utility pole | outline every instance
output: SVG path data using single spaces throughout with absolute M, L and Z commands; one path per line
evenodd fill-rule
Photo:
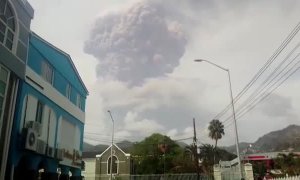
M 163 169 L 164 175 L 164 180 L 166 179 L 165 172 L 166 168 L 165 163 L 166 159 L 165 161 L 165 157 L 166 153 L 165 155 L 166 150 L 166 146 L 165 137 L 164 135 L 164 142 L 163 140 L 164 146 L 164 152 L 163 156 L 164 166 L 164 171 Z
M 196 129 L 195 122 L 195 118 L 193 118 L 193 122 L 194 134 L 193 140 L 194 152 L 195 163 L 197 174 L 197 180 L 201 179 L 200 178 L 199 169 L 199 158 L 197 148 L 197 144 Z
M 110 154 L 111 152 L 110 167 L 110 180 L 112 180 L 113 176 L 112 168 L 113 160 L 113 153 L 114 139 L 114 120 L 113 118 L 110 110 L 108 110 L 108 112 L 112 121 L 112 133 L 111 146 L 111 150 Z
M 231 81 L 230 70 L 214 63 L 207 60 L 201 59 L 196 59 L 195 62 L 205 62 L 210 64 L 214 66 L 227 72 L 228 76 L 229 85 L 230 95 L 232 110 L 234 123 L 235 137 L 236 148 L 237 158 L 239 163 L 238 164 L 240 176 L 241 179 L 243 179 L 242 165 L 240 157 L 239 146 L 238 134 L 237 127 L 236 116 L 235 112 L 234 101 L 232 89 L 232 85 Z

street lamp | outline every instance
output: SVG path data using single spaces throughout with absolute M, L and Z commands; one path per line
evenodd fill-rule
M 110 169 L 110 179 L 112 180 L 112 171 L 113 157 L 113 147 L 114 133 L 114 119 L 113 118 L 110 110 L 108 110 L 108 112 L 112 121 L 112 133 L 111 148 L 111 154 Z
M 242 178 L 243 177 L 242 170 L 240 155 L 239 148 L 239 143 L 238 136 L 237 125 L 235 111 L 234 103 L 233 99 L 232 86 L 231 81 L 230 70 L 214 63 L 207 60 L 201 59 L 196 59 L 195 62 L 205 62 L 217 67 L 227 72 L 228 74 L 229 86 L 230 90 L 230 94 L 232 109 L 234 122 L 235 132 L 236 149 L 237 153 L 238 160 L 239 164 L 239 168 L 240 178 Z

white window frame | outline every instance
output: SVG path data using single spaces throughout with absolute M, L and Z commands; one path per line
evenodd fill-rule
M 36 116 L 35 121 L 40 123 L 41 125 L 43 121 L 44 108 L 46 106 L 39 100 L 37 101 Z
M 116 173 L 111 173 L 114 174 L 119 174 L 119 162 L 120 162 L 117 156 L 116 155 L 110 156 L 109 156 L 107 160 L 107 175 L 109 175 L 110 174 L 109 169 L 111 172 L 109 164 L 110 166 L 109 162 L 110 164 L 110 158 L 112 157 L 116 157 L 117 171 Z
M 44 60 L 43 62 L 42 60 L 42 66 L 41 64 L 42 68 L 41 68 L 42 70 L 42 75 L 43 79 L 52 85 L 53 85 L 54 79 L 54 69 L 48 62 Z
M 9 8 L 12 12 L 13 14 L 14 15 L 8 18 L 13 18 L 14 24 L 14 29 L 11 29 L 7 23 L 5 22 L 0 18 L 0 22 L 5 26 L 5 30 L 4 31 L 6 32 L 1 32 L 0 30 L 0 32 L 3 36 L 3 43 L 1 40 L 0 43 L 1 44 L 6 48 L 11 51 L 13 51 L 15 42 L 15 38 L 16 32 L 15 34 L 16 28 L 16 24 L 17 26 L 15 19 L 15 15 L 13 10 L 11 6 L 10 5 L 8 0 L 6 0 L 6 3 L 4 9 L 4 13 L 5 13 L 7 8 Z M 8 38 L 8 34 L 9 32 L 12 33 L 12 39 Z M 11 47 L 8 47 L 6 44 L 8 40 L 11 44 Z M 5 14 L 4 15 L 5 17 Z
M 0 72 L 1 72 L 3 68 L 6 72 L 7 71 L 6 83 L 5 81 L 4 84 L 5 82 L 5 87 L 4 94 L 0 94 L 0 95 L 3 99 L 2 105 L 2 109 L 0 109 L 1 113 L 0 118 L 0 135 L 1 137 L 1 133 L 3 118 L 4 112 L 6 99 L 7 89 L 8 89 L 7 87 L 9 79 L 10 73 L 10 71 L 6 68 L 0 64 Z M 2 81 L 1 79 L 0 81 Z

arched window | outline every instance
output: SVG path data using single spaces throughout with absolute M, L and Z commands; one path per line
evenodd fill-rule
M 13 42 L 15 33 L 15 19 L 14 14 L 8 2 L 8 0 L 0 0 L 0 43 L 4 45 L 10 50 L 12 50 L 13 46 Z
M 112 174 L 117 174 L 118 172 L 118 160 L 116 156 L 112 156 Z M 109 157 L 108 160 L 107 174 L 110 174 L 111 170 L 110 172 L 111 168 L 110 170 L 111 165 L 110 167 L 111 161 L 111 157 Z

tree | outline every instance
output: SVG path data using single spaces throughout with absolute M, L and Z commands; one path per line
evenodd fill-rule
M 224 125 L 219 120 L 215 119 L 211 121 L 208 128 L 209 132 L 209 137 L 214 140 L 215 140 L 215 148 L 217 147 L 217 143 L 219 139 L 221 139 L 223 135 L 225 135 L 224 129 Z
M 194 162 L 196 157 L 195 158 L 195 153 L 197 153 L 193 145 L 188 145 L 183 149 L 182 153 L 177 156 L 173 162 L 174 166 L 171 170 L 172 173 L 193 173 L 197 172 L 197 167 L 196 167 Z
M 288 154 L 280 153 L 275 160 L 275 167 L 280 169 L 285 173 L 289 174 L 290 175 L 295 175 L 300 173 L 300 169 L 299 164 L 300 166 L 300 161 L 299 157 L 295 154 L 291 153 Z
M 146 138 L 142 141 L 134 145 L 131 151 L 132 156 L 134 161 L 134 165 L 135 173 L 140 174 L 161 174 L 165 172 L 171 172 L 176 166 L 176 161 L 178 161 L 178 157 L 183 154 L 183 149 L 179 147 L 179 145 L 168 137 L 157 133 L 156 133 Z
M 210 174 L 212 172 L 214 163 L 214 158 L 215 150 L 214 152 L 215 148 L 214 149 L 213 145 L 208 144 L 204 144 L 200 146 L 200 155 L 199 155 L 202 162 L 202 167 L 203 171 L 207 174 Z
M 225 161 L 230 161 L 236 158 L 237 156 L 231 153 L 230 153 L 223 149 L 216 148 L 212 145 L 208 144 L 202 144 L 200 147 L 200 153 L 199 155 L 202 162 L 201 165 L 202 165 L 202 169 L 206 174 L 210 174 L 213 170 L 214 161 L 216 160 L 218 163 L 220 160 Z

